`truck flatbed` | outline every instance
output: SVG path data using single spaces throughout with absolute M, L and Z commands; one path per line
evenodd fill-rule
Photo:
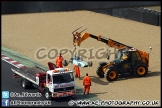
M 11 68 L 12 71 L 16 74 L 36 84 L 37 84 L 36 81 L 36 74 L 39 73 L 43 73 L 47 71 L 40 68 L 35 66 L 36 67 L 29 67 L 18 69 L 13 69 Z

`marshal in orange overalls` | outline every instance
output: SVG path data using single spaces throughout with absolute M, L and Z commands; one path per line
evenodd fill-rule
M 91 79 L 88 75 L 87 73 L 83 80 L 83 84 L 84 88 L 83 94 L 85 94 L 86 90 L 88 95 L 90 91 L 91 82 Z M 88 90 L 88 91 L 87 92 L 87 90 Z
M 76 73 L 76 78 L 79 77 L 80 79 L 80 71 L 79 66 L 75 65 L 74 64 L 74 69 Z
M 56 64 L 58 68 L 63 68 L 63 66 L 62 62 L 64 59 L 61 55 L 60 53 L 60 55 L 56 57 Z

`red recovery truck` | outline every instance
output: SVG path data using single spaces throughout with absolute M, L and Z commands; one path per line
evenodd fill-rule
M 43 95 L 47 100 L 50 100 L 52 98 L 66 97 L 71 96 L 75 96 L 76 93 L 75 86 L 73 71 L 67 68 L 56 68 L 58 67 L 54 64 L 50 62 L 48 64 L 50 70 L 48 70 L 46 71 L 36 66 L 31 68 L 27 67 L 19 69 L 15 69 L 11 68 L 14 74 L 13 73 L 13 78 L 21 78 L 21 86 L 25 89 L 32 86 L 33 87 L 37 88 Z

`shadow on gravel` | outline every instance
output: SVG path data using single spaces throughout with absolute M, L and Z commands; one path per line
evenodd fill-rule
M 97 93 L 90 93 L 88 96 L 87 94 L 83 95 L 83 89 L 81 88 L 77 88 L 76 91 L 77 93 L 75 97 L 66 97 L 55 99 L 51 99 L 58 102 L 73 100 L 86 100 L 93 99 L 97 99 L 96 96 Z
M 97 93 L 92 93 L 95 94 L 104 94 L 108 92 L 99 92 Z
M 95 98 L 97 96 L 93 93 L 88 94 L 90 95 L 87 94 L 83 95 L 83 88 L 77 88 L 76 91 L 77 91 L 77 95 L 76 95 L 75 99 L 82 99 L 82 100 L 90 98 Z
M 161 72 L 148 72 L 148 75 L 145 77 L 149 77 L 160 76 L 161 74 Z
M 108 83 L 113 83 L 117 81 L 127 80 L 137 78 L 146 78 L 151 77 L 160 76 L 161 74 L 161 72 L 153 72 L 149 71 L 147 75 L 144 77 L 137 77 L 133 74 L 128 74 L 122 77 L 119 77 L 116 81 L 112 81 Z
M 119 78 L 115 81 L 106 81 L 108 80 L 104 81 L 100 80 L 104 78 L 102 78 L 94 76 L 90 76 L 90 77 L 92 81 L 92 82 L 102 85 L 108 85 L 109 83 L 113 83 L 117 81 L 127 80 L 137 78 L 139 78 L 137 77 L 133 74 L 127 74 L 122 77 L 120 75 Z M 160 76 L 161 74 L 161 72 L 153 72 L 149 71 L 147 75 L 144 77 L 139 77 L 140 78 L 144 78 L 151 77 Z M 79 80 L 83 80 L 84 77 L 80 77 Z
M 103 81 L 101 80 L 102 78 L 94 76 L 88 76 L 91 78 L 92 82 L 102 85 L 108 85 L 108 82 Z M 84 77 L 81 77 L 78 79 L 82 81 Z

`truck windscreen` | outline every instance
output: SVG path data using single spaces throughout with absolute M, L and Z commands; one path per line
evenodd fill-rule
M 53 76 L 53 83 L 64 83 L 72 81 L 74 81 L 74 78 L 73 73 L 62 73 L 64 74 L 54 75 Z

